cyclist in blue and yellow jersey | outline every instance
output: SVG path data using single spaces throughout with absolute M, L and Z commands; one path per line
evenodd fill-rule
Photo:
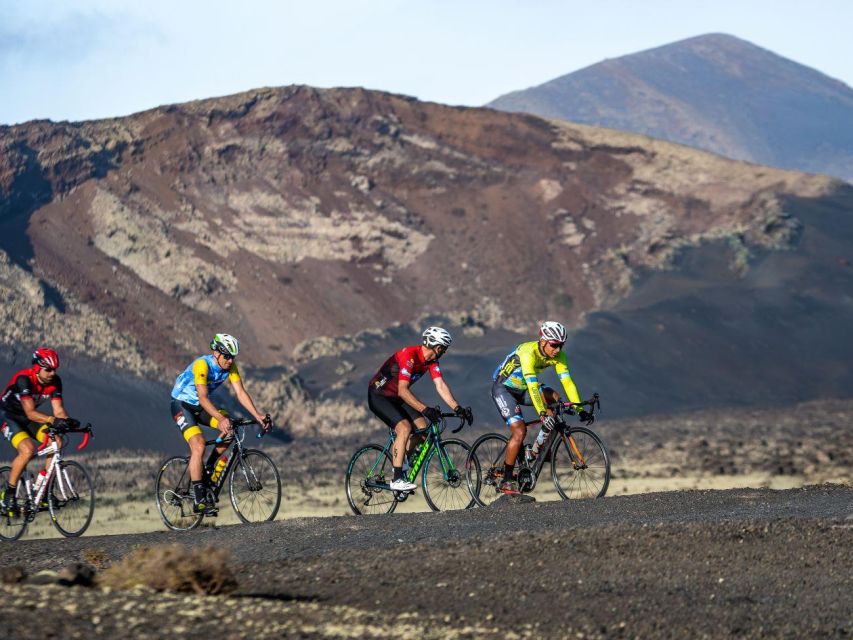
M 235 360 L 239 352 L 239 342 L 230 334 L 216 334 L 210 344 L 212 354 L 197 358 L 178 376 L 171 393 L 172 398 L 171 409 L 172 415 L 190 449 L 189 473 L 193 486 L 195 512 L 215 515 L 215 505 L 207 503 L 207 489 L 204 478 L 203 463 L 205 440 L 200 425 L 218 429 L 223 437 L 231 433 L 231 422 L 226 410 L 215 407 L 209 396 L 228 379 L 231 384 L 238 401 L 267 432 L 272 426 L 272 421 L 265 422 L 264 415 L 256 408 L 252 399 L 244 388 Z M 212 465 L 227 448 L 227 443 L 215 447 L 207 464 Z
M 546 321 L 540 327 L 538 340 L 521 344 L 509 354 L 493 374 L 492 396 L 497 407 L 512 433 L 506 448 L 505 465 L 500 490 L 505 493 L 517 493 L 513 483 L 514 464 L 528 431 L 521 410 L 521 405 L 533 406 L 539 415 L 544 429 L 549 433 L 555 424 L 554 412 L 547 406 L 561 400 L 559 394 L 552 388 L 539 383 L 538 374 L 547 367 L 553 366 L 570 402 L 581 402 L 578 390 L 569 373 L 566 356 L 563 349 L 567 336 L 566 328 L 558 322 Z M 582 421 L 589 417 L 586 411 L 580 411 L 579 415 Z

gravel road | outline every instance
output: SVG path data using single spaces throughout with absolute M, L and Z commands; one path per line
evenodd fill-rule
M 609 498 L 597 501 L 527 504 L 452 513 L 298 519 L 260 525 L 207 528 L 186 534 L 162 533 L 21 542 L 0 546 L 0 559 L 5 567 L 20 565 L 30 573 L 97 556 L 107 565 L 139 546 L 178 543 L 230 548 L 240 587 L 233 597 L 172 596 L 151 592 L 3 585 L 7 606 L 0 610 L 0 623 L 9 624 L 14 601 L 37 612 L 39 603 L 71 600 L 74 610 L 57 618 L 49 617 L 20 637 L 107 637 L 123 628 L 133 637 L 158 637 L 166 623 L 175 637 L 231 638 L 250 633 L 254 637 L 675 637 L 842 637 L 853 632 L 853 487 L 825 485 L 785 491 L 750 489 L 659 493 Z M 148 607 L 160 614 L 140 615 Z

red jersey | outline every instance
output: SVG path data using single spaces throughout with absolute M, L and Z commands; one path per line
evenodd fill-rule
M 62 398 L 62 386 L 60 378 L 57 374 L 50 383 L 43 384 L 39 381 L 35 368 L 29 368 L 17 372 L 13 376 L 0 397 L 0 408 L 16 413 L 23 414 L 24 410 L 21 402 L 21 398 L 31 398 L 37 406 L 49 398 Z
M 411 384 L 417 381 L 428 369 L 433 379 L 441 378 L 442 376 L 437 360 L 429 363 L 424 361 L 421 346 L 417 345 L 403 348 L 395 353 L 386 360 L 375 375 L 370 379 L 369 388 L 380 394 L 386 396 L 398 396 L 398 381 L 407 380 Z

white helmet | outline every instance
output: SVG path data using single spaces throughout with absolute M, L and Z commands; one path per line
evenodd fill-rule
M 234 357 L 238 356 L 239 350 L 239 344 L 237 339 L 228 334 L 220 333 L 215 335 L 210 344 L 210 348 L 215 351 L 219 351 L 220 353 Z
M 449 347 L 452 341 L 451 335 L 444 329 L 440 327 L 432 326 L 426 329 L 423 333 L 423 344 L 428 347 L 433 348 L 439 346 L 443 346 L 445 349 Z
M 545 340 L 563 343 L 567 340 L 567 332 L 565 328 L 561 323 L 553 321 L 544 321 L 539 328 L 539 336 Z

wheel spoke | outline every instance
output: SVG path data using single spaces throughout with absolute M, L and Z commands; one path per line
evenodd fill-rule
M 507 439 L 499 434 L 486 434 L 477 440 L 472 446 L 472 451 L 469 457 L 471 462 L 466 470 L 467 480 L 469 490 L 477 503 L 482 506 L 486 506 L 495 501 L 500 494 L 498 490 L 503 471 Z
M 156 484 L 157 507 L 165 526 L 175 530 L 190 530 L 199 524 L 204 516 L 193 513 L 193 497 L 191 483 L 187 467 L 187 458 L 181 457 L 175 457 L 166 461 L 161 468 Z
M 94 501 L 95 497 L 94 486 L 87 472 L 79 463 L 72 461 L 62 461 L 58 467 L 54 467 L 54 473 L 48 488 L 48 504 L 54 525 L 63 535 L 70 537 L 81 535 L 90 524 L 94 509 Z
M 232 469 L 229 484 L 232 504 L 239 518 L 244 522 L 260 522 L 273 520 L 278 512 L 282 493 L 280 476 L 274 463 L 265 453 L 255 450 L 248 450 Z
M 370 485 L 378 483 L 390 483 L 393 477 L 393 469 L 390 455 L 378 445 L 367 445 L 359 450 L 352 458 L 348 467 L 346 478 L 346 488 L 347 498 L 351 508 L 356 515 L 364 515 L 390 513 L 395 509 L 397 503 L 392 492 L 385 489 L 381 489 Z
M 470 508 L 474 504 L 467 486 L 465 468 L 470 446 L 463 441 L 454 439 L 442 442 L 443 451 L 434 448 L 425 462 L 423 473 L 424 496 L 429 506 L 435 511 L 441 511 Z
M 603 443 L 595 433 L 585 427 L 578 427 L 571 430 L 570 434 L 560 440 L 554 450 L 552 464 L 552 479 L 559 494 L 565 499 L 583 499 L 600 497 L 606 494 L 610 477 L 610 466 L 609 457 Z M 577 457 L 574 448 L 580 453 L 583 465 Z M 568 437 L 575 443 L 573 447 Z

